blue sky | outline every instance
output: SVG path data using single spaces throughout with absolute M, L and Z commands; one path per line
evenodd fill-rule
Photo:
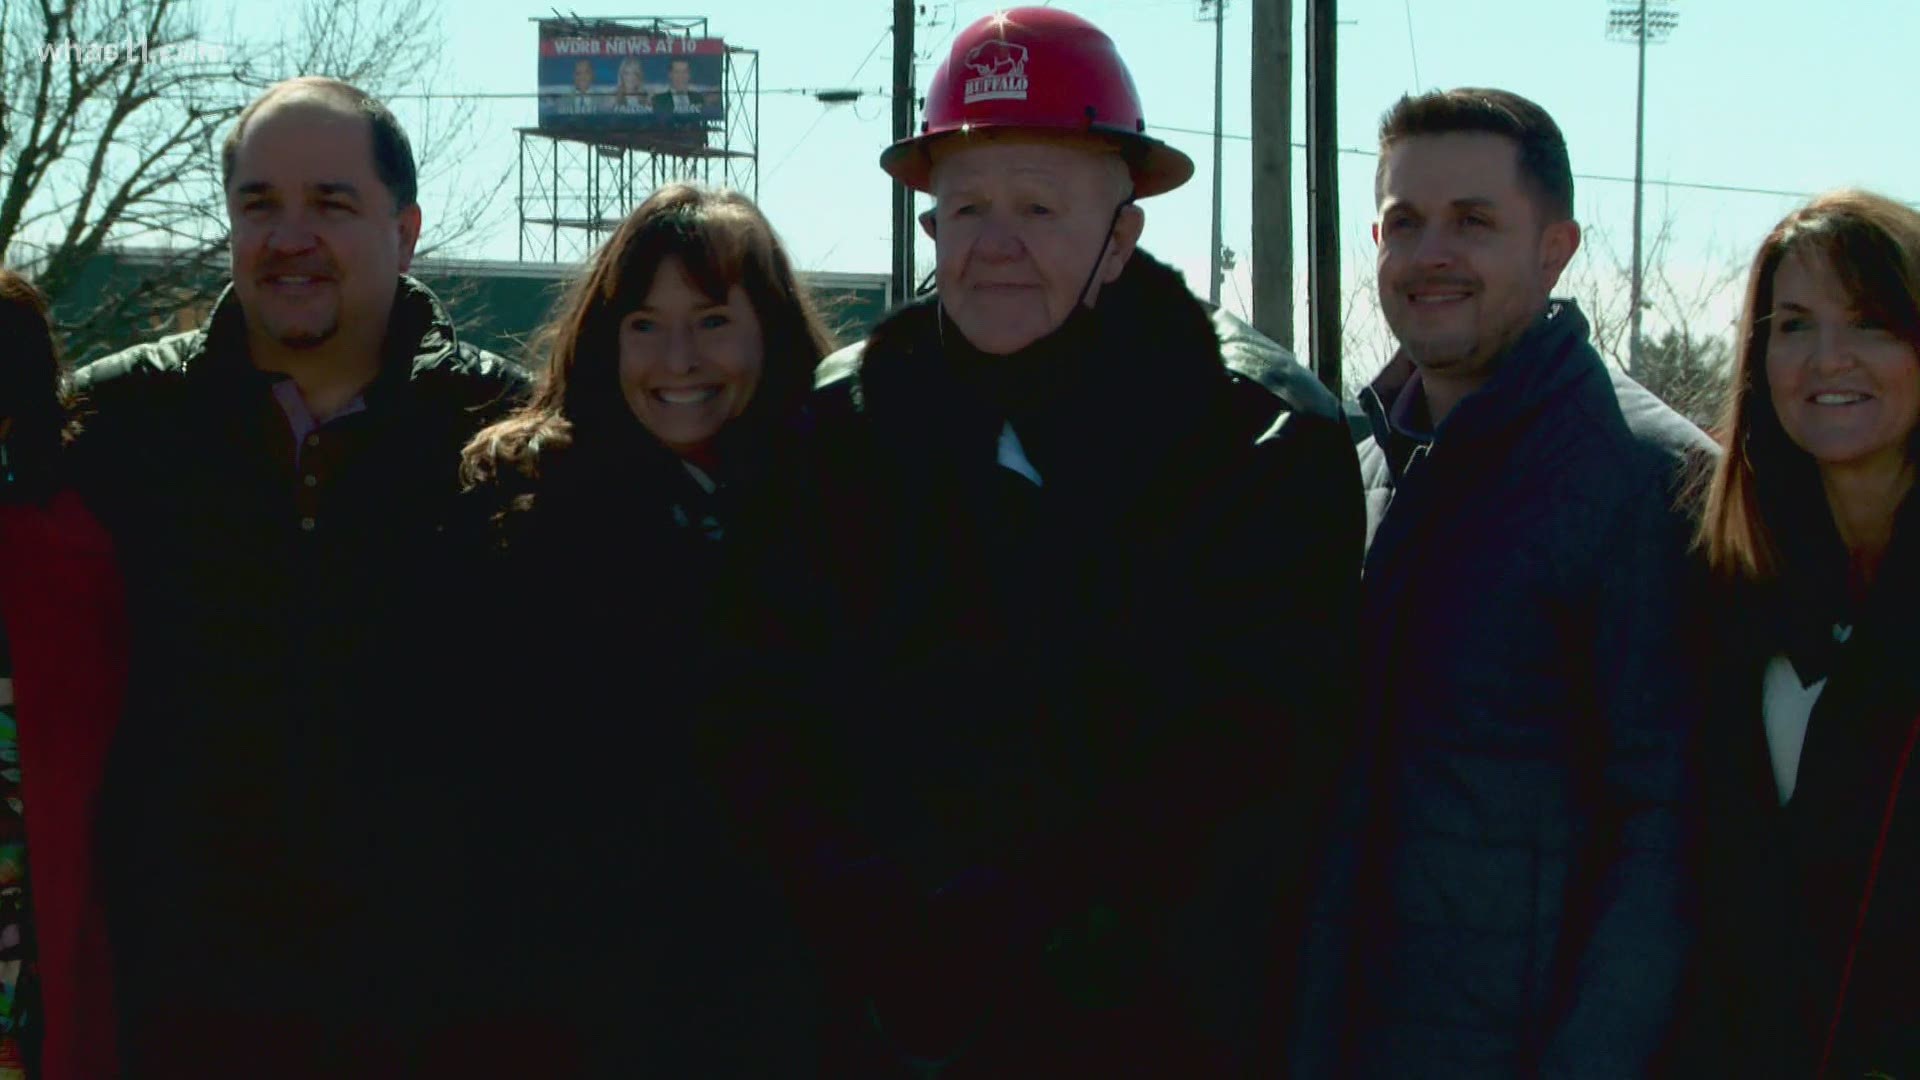
M 1854 0 L 1822 8 L 1773 0 L 1682 0 L 1678 32 L 1649 53 L 1646 162 L 1648 179 L 1810 192 L 1849 183 L 1920 201 L 1920 152 L 1905 131 L 1888 131 L 1912 96 L 1912 43 L 1920 40 L 1920 5 L 1907 0 Z M 883 272 L 888 268 L 888 183 L 874 161 L 890 135 L 889 101 L 881 96 L 835 107 L 780 90 L 845 86 L 880 91 L 891 78 L 888 0 L 708 0 L 711 33 L 761 53 L 760 201 L 804 269 Z M 1632 175 L 1635 50 L 1605 38 L 1607 0 L 1348 0 L 1341 4 L 1339 142 L 1370 150 L 1381 110 L 1409 90 L 1468 84 L 1501 86 L 1532 97 L 1554 114 L 1568 137 L 1576 173 L 1628 177 Z M 1193 155 L 1200 169 L 1187 188 L 1144 202 L 1149 221 L 1142 245 L 1185 271 L 1198 292 L 1205 294 L 1210 216 L 1212 25 L 1197 20 L 1195 0 L 1081 0 L 1064 6 L 1095 21 L 1115 39 L 1143 94 L 1149 128 Z M 1647 220 L 1672 229 L 1667 259 L 1673 277 L 1687 283 L 1744 260 L 1767 228 L 1798 201 L 1792 197 L 1649 187 Z M 535 7 L 505 0 L 473 0 L 446 7 L 447 73 L 435 92 L 531 93 L 536 81 Z M 459 255 L 515 258 L 518 228 L 511 204 L 516 127 L 532 124 L 535 106 L 531 97 L 480 102 L 471 157 L 450 181 L 423 192 L 430 233 L 436 208 L 460 204 L 507 178 L 498 218 Z M 1372 158 L 1343 154 L 1340 185 L 1345 274 L 1356 284 L 1371 273 Z M 1594 252 L 1630 250 L 1631 184 L 1580 179 L 1576 204 Z M 1237 1 L 1227 16 L 1225 130 L 1232 136 L 1249 132 L 1250 7 Z M 1226 245 L 1244 254 L 1251 244 L 1248 143 L 1229 138 L 1224 155 L 1224 232 Z M 955 31 L 996 7 L 965 2 L 929 5 L 919 36 L 919 85 L 923 92 Z M 1726 289 L 1685 306 L 1704 329 L 1724 328 L 1736 301 Z M 1296 0 L 1296 140 L 1304 134 L 1300 26 L 1306 0 Z M 1248 262 L 1244 260 L 1222 297 L 1229 308 L 1242 307 Z M 426 124 L 423 102 L 395 101 L 404 121 Z M 1295 187 L 1303 187 L 1304 159 L 1296 154 Z M 1304 235 L 1304 191 L 1294 198 Z M 240 13 L 241 33 L 261 14 Z

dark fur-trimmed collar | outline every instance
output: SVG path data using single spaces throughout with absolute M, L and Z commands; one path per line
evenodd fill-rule
M 1258 436 L 1235 416 L 1235 376 L 1224 363 L 1213 320 L 1175 271 L 1138 250 L 1118 279 L 1102 290 L 1091 324 L 1080 341 L 1068 390 L 1047 395 L 1046 404 L 1015 419 L 983 400 L 954 369 L 971 351 L 947 347 L 936 297 L 926 298 L 896 312 L 878 327 L 858 357 L 843 352 L 823 367 L 821 409 L 857 415 L 874 440 L 870 448 L 880 465 L 907 487 L 937 490 L 990 466 L 1004 421 L 1014 420 L 1016 434 L 1056 497 L 1113 510 L 1175 498 L 1198 475 L 1212 475 L 1224 459 Z M 1251 391 L 1279 412 L 1283 404 L 1263 391 Z

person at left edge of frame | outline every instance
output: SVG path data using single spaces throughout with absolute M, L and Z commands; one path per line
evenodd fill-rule
M 70 1080 L 118 1075 L 111 968 L 96 864 L 94 810 L 125 691 L 127 655 L 125 597 L 112 540 L 68 482 L 67 448 L 78 423 L 65 390 L 46 297 L 15 270 L 0 269 L 0 428 L 0 1077 Z

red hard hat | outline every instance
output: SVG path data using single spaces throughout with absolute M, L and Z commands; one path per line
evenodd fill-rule
M 980 19 L 957 35 L 947 59 L 935 73 L 929 92 L 921 134 L 891 145 L 880 157 L 881 168 L 912 189 L 930 191 L 930 146 L 937 141 L 978 132 L 1015 130 L 1042 133 L 1072 133 L 1102 137 L 1117 144 L 1132 172 L 1136 198 L 1160 194 L 1180 186 L 1194 174 L 1193 161 L 1182 152 L 1146 135 L 1142 107 L 1132 79 L 1109 37 L 1088 21 L 1057 8 L 1014 8 Z

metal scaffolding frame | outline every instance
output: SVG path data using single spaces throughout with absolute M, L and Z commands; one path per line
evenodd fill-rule
M 758 200 L 759 123 L 759 50 L 728 47 L 722 76 L 726 89 L 725 115 L 716 126 L 648 130 L 608 134 L 519 128 L 516 206 L 520 220 L 518 255 L 521 262 L 580 262 L 588 258 L 627 215 L 655 189 L 675 181 L 730 187 Z M 651 18 L 596 21 L 648 28 L 663 35 L 708 36 L 706 18 Z
M 721 131 L 727 186 L 748 195 L 757 203 L 759 199 L 758 178 L 758 159 L 760 120 L 759 50 L 729 47 L 725 71 L 728 84 L 727 117 Z M 736 155 L 736 137 L 740 151 Z

